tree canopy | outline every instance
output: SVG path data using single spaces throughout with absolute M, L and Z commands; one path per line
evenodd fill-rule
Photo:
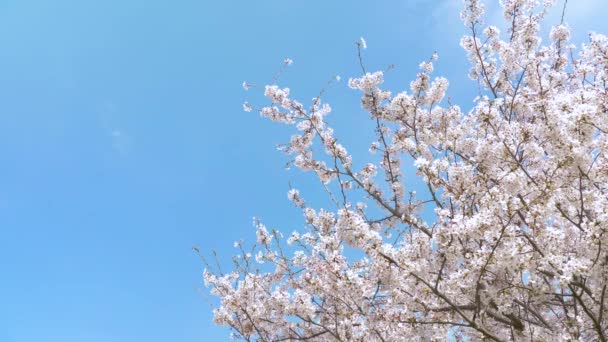
M 348 80 L 348 86 L 361 93 L 361 106 L 373 120 L 376 137 L 369 149 L 381 160 L 355 169 L 351 155 L 325 120 L 332 108 L 319 97 L 307 105 L 291 98 L 289 89 L 272 83 L 263 89 L 269 104 L 258 109 L 246 102 L 245 111 L 259 111 L 263 117 L 296 127 L 298 131 L 283 148 L 298 169 L 315 173 L 335 204 L 331 209 L 310 207 L 296 189 L 289 190 L 288 198 L 302 210 L 307 229 L 287 236 L 256 221 L 257 244 L 250 248 L 237 244 L 242 253 L 234 258 L 234 268 L 225 274 L 209 263 L 203 277 L 220 304 L 215 310 L 215 323 L 230 326 L 236 339 L 269 341 L 306 340 L 368 341 L 453 340 L 533 341 L 604 341 L 608 338 L 606 310 L 608 235 L 608 37 L 593 32 L 579 50 L 569 42 L 570 28 L 563 21 L 551 28 L 549 42 L 542 44 L 539 29 L 554 1 L 501 0 L 507 30 L 484 24 L 484 6 L 479 0 L 466 0 L 460 17 L 470 33 L 460 41 L 470 61 L 469 77 L 481 88 L 471 110 L 465 111 L 445 98 L 449 80 L 432 76 L 437 54 L 420 64 L 420 70 L 406 91 L 394 92 L 383 88 L 384 71 L 368 72 L 361 56 L 366 44 L 363 39 L 357 44 L 362 76 Z M 410 157 L 428 192 L 417 194 L 407 191 L 402 170 Z M 434 208 L 434 220 L 424 220 L 421 214 L 423 204 Z M 360 254 L 347 255 L 352 248 Z

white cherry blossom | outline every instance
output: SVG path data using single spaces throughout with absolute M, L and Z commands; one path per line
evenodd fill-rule
M 483 23 L 485 9 L 481 0 L 466 0 L 460 17 L 470 33 L 460 41 L 470 61 L 469 75 L 481 88 L 472 108 L 466 112 L 445 100 L 449 81 L 432 75 L 435 63 L 441 63 L 436 55 L 420 64 L 420 70 L 408 89 L 392 92 L 383 88 L 384 72 L 363 72 L 363 76 L 350 78 L 347 86 L 361 93 L 361 105 L 373 120 L 376 139 L 370 143 L 370 161 L 354 159 L 325 120 L 332 110 L 319 96 L 306 106 L 292 98 L 289 89 L 275 84 L 264 87 L 269 104 L 259 109 L 262 116 L 294 127 L 294 134 L 282 150 L 293 158 L 293 166 L 316 175 L 336 206 L 331 208 L 311 208 L 294 188 L 287 196 L 302 211 L 305 228 L 294 232 L 287 238 L 255 221 L 257 244 L 251 249 L 240 242 L 234 244 L 240 252 L 231 271 L 225 274 L 208 263 L 203 280 L 220 302 L 214 313 L 215 323 L 230 326 L 235 338 L 250 341 L 604 341 L 608 339 L 608 89 L 608 37 L 598 33 L 590 34 L 589 41 L 575 50 L 569 41 L 571 29 L 564 23 L 554 26 L 544 46 L 538 32 L 553 1 L 501 0 L 506 25 Z M 403 167 L 414 167 L 427 191 L 410 191 L 412 180 L 403 178 Z M 433 209 L 434 218 L 425 220 L 421 214 L 425 204 Z M 362 38 L 357 44 L 360 53 L 367 45 Z

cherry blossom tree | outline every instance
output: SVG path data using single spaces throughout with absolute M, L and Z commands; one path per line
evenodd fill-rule
M 362 93 L 361 106 L 372 118 L 377 138 L 369 148 L 378 162 L 355 168 L 352 157 L 325 120 L 332 108 L 317 97 L 308 106 L 290 97 L 290 90 L 276 85 L 265 86 L 264 94 L 270 104 L 258 109 L 246 102 L 243 109 L 259 111 L 266 118 L 296 127 L 298 133 L 283 148 L 298 169 L 315 173 L 336 206 L 329 209 L 311 208 L 296 189 L 289 190 L 288 197 L 302 211 L 306 228 L 287 237 L 257 221 L 257 244 L 249 247 L 238 241 L 239 254 L 233 258 L 234 268 L 226 273 L 208 262 L 203 279 L 219 303 L 214 312 L 215 323 L 232 327 L 234 338 L 250 341 L 446 341 L 604 341 L 608 340 L 606 301 L 608 274 L 608 37 L 594 33 L 577 49 L 569 42 L 570 30 L 563 21 L 551 28 L 549 41 L 542 45 L 539 28 L 554 0 L 501 0 L 506 26 L 504 32 L 483 23 L 484 5 L 478 0 L 466 0 L 460 17 L 470 33 L 460 41 L 470 61 L 469 77 L 477 82 L 480 90 L 472 109 L 466 111 L 444 99 L 449 82 L 444 78 L 432 76 L 436 55 L 420 64 L 420 71 L 407 90 L 395 93 L 382 88 L 384 72 L 367 72 L 361 57 L 365 41 L 357 43 L 363 76 L 348 80 L 349 87 Z M 412 162 L 428 192 L 417 194 L 407 191 L 402 169 Z M 426 204 L 435 212 L 432 219 L 422 219 L 422 206 Z

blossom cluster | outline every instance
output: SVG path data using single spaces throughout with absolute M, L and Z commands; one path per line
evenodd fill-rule
M 570 28 L 564 23 L 552 27 L 548 44 L 541 44 L 539 29 L 553 1 L 501 0 L 507 25 L 505 32 L 483 22 L 485 9 L 480 0 L 466 0 L 460 17 L 471 32 L 460 41 L 471 62 L 469 75 L 482 89 L 468 112 L 444 100 L 449 84 L 445 78 L 432 76 L 437 55 L 420 64 L 420 71 L 407 90 L 395 93 L 383 88 L 384 73 L 378 71 L 350 79 L 347 86 L 362 93 L 361 104 L 375 124 L 376 140 L 371 143 L 370 152 L 378 154 L 380 161 L 355 169 L 352 156 L 338 140 L 326 120 L 332 108 L 316 97 L 308 107 L 291 98 L 289 89 L 269 84 L 264 93 L 270 104 L 260 109 L 261 116 L 296 127 L 297 132 L 283 148 L 299 169 L 315 173 L 335 203 L 336 210 L 311 208 L 294 188 L 287 196 L 302 211 L 307 229 L 291 234 L 284 245 L 281 234 L 257 222 L 257 253 L 254 259 L 242 246 L 233 271 L 224 274 L 208 265 L 203 278 L 220 302 L 214 313 L 216 323 L 231 326 L 237 339 L 272 341 L 296 340 L 319 341 L 435 341 L 452 340 L 535 341 L 606 341 L 608 337 L 607 297 L 608 275 L 608 37 L 595 33 L 577 50 L 570 42 Z M 411 159 L 427 191 L 407 194 L 401 163 Z M 433 205 L 435 217 L 427 221 L 420 216 L 423 204 Z M 363 39 L 356 44 L 360 51 L 367 46 Z

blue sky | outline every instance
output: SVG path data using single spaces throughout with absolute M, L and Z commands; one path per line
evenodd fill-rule
M 211 324 L 211 311 L 201 295 L 203 266 L 190 248 L 195 245 L 207 252 L 215 248 L 227 264 L 236 239 L 254 240 L 252 217 L 258 216 L 270 227 L 289 231 L 303 227 L 300 214 L 286 199 L 289 181 L 314 202 L 323 203 L 324 193 L 311 176 L 283 169 L 286 160 L 274 146 L 288 140 L 291 130 L 240 110 L 244 100 L 259 104 L 260 94 L 240 88 L 244 80 L 260 84 L 269 82 L 285 56 L 296 61 L 281 79 L 302 102 L 314 97 L 332 76 L 339 73 L 343 80 L 358 74 L 354 42 L 362 35 L 367 39 L 366 61 L 370 69 L 383 69 L 391 63 L 398 67 L 387 76 L 387 84 L 394 89 L 407 87 L 421 61 L 437 50 L 441 58 L 435 70 L 451 80 L 450 95 L 466 109 L 475 93 L 475 84 L 466 79 L 466 60 L 457 43 L 464 30 L 458 20 L 459 0 L 364 1 L 276 0 L 253 1 L 127 0 L 53 0 L 0 0 L 0 342 L 187 341 L 227 341 L 227 330 Z M 357 155 L 364 156 L 371 138 L 368 120 L 358 107 L 358 96 L 342 81 L 331 88 L 326 97 L 335 109 L 330 118 L 344 144 Z M 579 0 L 571 3 L 568 18 L 580 41 L 590 29 L 607 32 L 608 25 L 601 16 L 608 8 L 604 0 Z

